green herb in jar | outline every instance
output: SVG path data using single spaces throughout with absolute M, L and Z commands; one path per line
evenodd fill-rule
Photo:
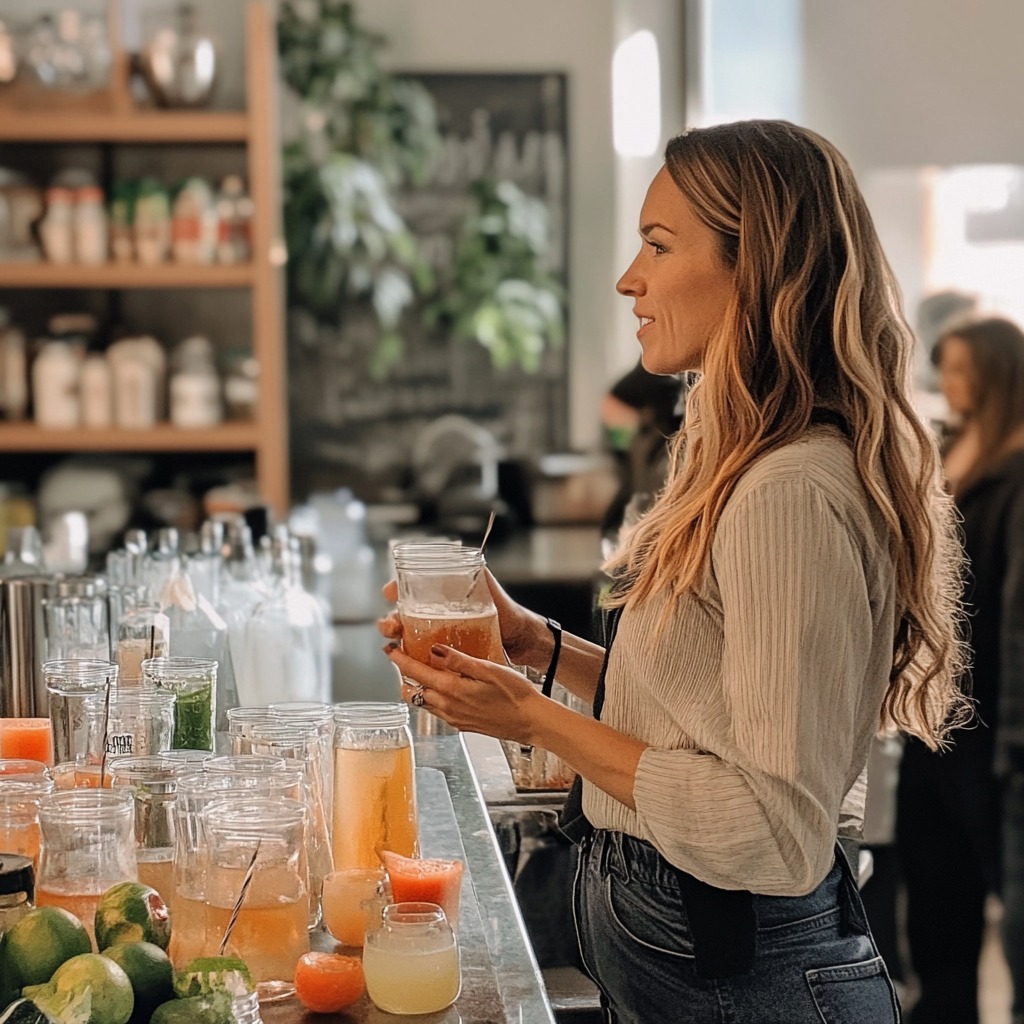
M 177 691 L 173 748 L 180 749 L 213 750 L 213 682 L 204 682 L 190 687 L 183 687 Z

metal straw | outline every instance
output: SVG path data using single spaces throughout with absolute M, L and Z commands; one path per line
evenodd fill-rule
M 219 956 L 224 955 L 231 935 L 253 877 L 254 870 L 262 839 L 258 839 L 241 886 L 239 894 L 224 932 L 219 949 Z
M 105 696 L 103 725 L 102 746 L 99 787 L 104 789 L 105 770 L 107 754 L 109 721 L 110 691 L 110 677 L 107 675 L 105 685 Z
M 479 549 L 482 558 L 485 547 L 495 521 L 496 513 L 492 508 Z M 463 600 L 467 600 L 471 596 L 483 567 L 482 563 L 481 566 L 475 570 L 467 592 Z

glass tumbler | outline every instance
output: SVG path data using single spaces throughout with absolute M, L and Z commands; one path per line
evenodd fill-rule
M 176 694 L 168 690 L 146 686 L 134 686 L 123 688 L 119 687 L 111 691 L 109 703 L 99 702 L 89 710 L 92 716 L 91 727 L 97 731 L 97 737 L 89 743 L 91 748 L 99 747 L 108 758 L 143 755 L 154 755 L 171 747 L 175 726 Z
M 406 856 L 418 856 L 419 848 L 413 753 L 408 707 L 403 703 L 371 702 L 349 702 L 335 705 L 333 826 L 332 833 L 333 862 L 335 870 L 381 867 L 381 852 L 387 849 Z
M 262 996 L 275 996 L 294 991 L 294 974 L 298 958 L 310 949 L 308 922 L 308 881 L 303 829 L 306 810 L 301 802 L 285 798 L 238 795 L 208 804 L 200 815 L 207 841 L 206 896 L 208 927 L 219 946 L 230 927 L 225 953 L 245 959 Z M 242 893 L 243 897 L 237 915 L 233 912 Z
M 432 1013 L 443 1009 L 455 1001 L 461 989 L 460 957 L 456 938 L 441 909 L 437 904 L 404 902 L 387 905 L 383 908 L 380 927 L 366 933 L 363 954 L 363 964 L 368 996 L 378 1008 L 388 1013 L 404 1015 Z
M 102 759 L 102 744 L 96 744 L 96 730 L 89 728 L 94 706 L 102 707 L 107 689 L 117 683 L 118 667 L 113 662 L 101 660 L 58 660 L 43 663 L 43 675 L 49 698 L 49 714 L 53 732 L 54 764 L 74 761 L 80 756 L 97 763 Z
M 438 545 L 409 548 L 399 545 L 394 551 L 398 591 L 397 607 L 403 628 L 402 642 L 405 653 L 423 663 L 430 664 L 430 646 L 438 643 L 451 646 L 466 654 L 501 664 L 505 663 L 496 609 L 483 572 L 484 560 L 479 548 Z
M 62 907 L 78 917 L 95 943 L 93 925 L 96 908 L 103 893 L 117 882 L 138 879 L 134 837 L 134 801 L 132 793 L 123 789 L 76 789 L 52 793 L 40 799 L 39 818 L 41 841 L 35 899 L 37 905 L 54 905 Z
M 142 662 L 143 683 L 172 691 L 176 696 L 175 722 L 172 746 L 178 748 L 213 750 L 216 715 L 215 697 L 217 682 L 218 664 L 216 660 L 173 656 L 164 658 L 147 659 Z
M 133 794 L 136 856 L 139 881 L 157 890 L 173 913 L 174 892 L 175 804 L 178 775 L 177 765 L 158 756 L 115 756 L 107 762 L 111 788 L 125 788 Z

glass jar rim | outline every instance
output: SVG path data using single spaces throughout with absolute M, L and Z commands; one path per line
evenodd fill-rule
M 203 762 L 204 771 L 209 774 L 240 775 L 247 775 L 287 768 L 283 757 L 274 755 L 234 754 L 215 755 Z
M 75 789 L 56 791 L 40 797 L 40 817 L 56 814 L 82 822 L 95 823 L 97 814 L 108 812 L 131 812 L 134 807 L 134 798 L 130 790 L 122 788 L 79 788 Z
M 82 689 L 98 690 L 108 684 L 112 685 L 116 682 L 118 674 L 118 665 L 114 662 L 95 659 L 58 659 L 44 662 L 42 666 L 44 680 L 48 690 L 60 692 L 65 690 L 72 691 Z
M 173 676 L 180 674 L 205 678 L 212 673 L 215 677 L 219 663 L 213 659 L 209 659 L 178 656 L 162 656 L 144 659 L 141 664 L 143 672 L 148 668 L 151 673 L 159 672 Z
M 236 795 L 212 801 L 199 812 L 205 826 L 215 833 L 250 829 L 257 831 L 264 826 L 281 826 L 290 827 L 304 824 L 306 816 L 306 807 L 301 801 L 287 797 L 247 797 L 240 800 Z
M 382 908 L 382 917 L 385 923 L 401 925 L 423 925 L 447 923 L 447 918 L 442 907 L 437 904 L 425 901 L 407 901 L 387 904 Z
M 486 564 L 486 560 L 479 548 L 454 547 L 434 550 L 425 549 L 417 552 L 394 553 L 395 568 L 399 572 L 407 571 L 418 572 L 454 572 L 479 569 Z
M 398 727 L 407 725 L 409 721 L 409 707 L 403 702 L 394 702 L 353 701 L 340 703 L 333 705 L 333 713 L 336 726 L 347 727 L 379 728 Z

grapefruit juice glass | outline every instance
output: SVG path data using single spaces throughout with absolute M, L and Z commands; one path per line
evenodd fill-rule
M 387 875 L 383 868 L 356 868 L 332 872 L 324 879 L 321 900 L 323 923 L 332 936 L 344 946 L 362 947 L 366 933 L 379 918 L 381 909 L 389 900 L 387 894 Z
M 408 709 L 404 703 L 372 702 L 351 702 L 335 705 L 334 774 L 332 849 L 334 870 L 380 868 L 382 852 L 390 849 L 408 856 L 417 856 L 419 847 L 414 775 L 414 761 Z
M 8 718 L 0 719 L 0 758 L 11 759 L 26 759 L 42 763 L 47 766 L 54 766 L 53 734 L 50 718 Z

